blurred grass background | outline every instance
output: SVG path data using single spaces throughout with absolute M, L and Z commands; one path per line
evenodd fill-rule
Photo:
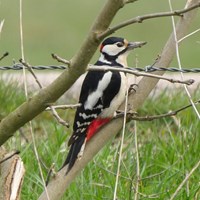
M 44 65 L 53 64 L 59 64 L 51 58 L 50 54 L 55 53 L 69 60 L 76 52 L 87 34 L 90 27 L 99 12 L 106 1 L 98 0 L 89 0 L 85 1 L 79 0 L 74 1 L 70 0 L 67 1 L 63 0 L 54 1 L 56 0 L 43 1 L 35 0 L 27 0 L 23 2 L 23 22 L 25 59 L 33 65 L 44 64 Z M 135 24 L 127 27 L 115 33 L 114 35 L 126 38 L 130 41 L 146 41 L 149 43 L 145 47 L 136 51 L 135 56 L 137 55 L 139 61 L 138 65 L 141 67 L 153 63 L 155 59 L 160 52 L 167 39 L 172 31 L 171 17 L 147 20 L 140 24 Z M 0 20 L 5 19 L 3 30 L 0 40 L 0 56 L 7 50 L 11 55 L 1 62 L 1 65 L 12 65 L 13 59 L 17 62 L 21 58 L 19 28 L 19 1 L 7 0 L 0 0 Z M 157 12 L 169 11 L 168 0 L 159 1 L 155 0 L 148 1 L 140 0 L 132 4 L 125 6 L 116 16 L 111 26 L 123 21 L 134 17 L 140 15 Z M 200 48 L 199 40 L 200 42 L 200 33 L 197 33 L 183 42 L 180 49 L 181 55 L 182 65 L 186 67 L 199 67 L 198 53 Z M 186 1 L 184 0 L 173 1 L 173 9 L 182 9 Z M 191 31 L 196 30 L 199 26 L 199 14 L 191 27 Z M 134 56 L 129 59 L 129 63 L 132 67 L 135 65 Z M 95 62 L 97 56 L 95 56 L 91 63 Z M 176 67 L 176 61 L 172 64 Z
M 155 199 L 168 199 L 186 175 L 199 160 L 200 144 L 199 132 L 200 125 L 193 110 L 189 109 L 173 117 L 147 122 L 137 122 L 139 152 L 141 179 L 139 186 L 139 191 L 144 194 L 149 195 L 155 194 L 155 196 L 140 196 L 140 199 L 147 199 L 151 197 Z M 79 48 L 94 20 L 105 2 L 101 0 L 74 1 L 54 0 L 44 1 L 34 0 L 25 0 L 23 4 L 23 21 L 25 56 L 26 60 L 33 65 L 59 64 L 49 56 L 53 52 L 69 60 Z M 90 199 L 98 200 L 105 199 L 112 199 L 115 181 L 116 171 L 120 138 L 116 137 L 94 158 L 71 186 L 63 199 L 81 200 Z M 127 27 L 119 31 L 113 35 L 124 37 L 131 41 L 147 41 L 148 45 L 138 50 L 129 57 L 129 65 L 134 67 L 136 56 L 139 61 L 138 66 L 141 67 L 153 63 L 172 31 L 171 18 L 162 18 L 147 21 Z M 37 148 L 39 153 L 45 178 L 52 163 L 56 163 L 55 169 L 59 169 L 66 155 L 66 142 L 72 130 L 67 129 L 56 123 L 50 113 L 44 112 L 33 121 L 33 126 L 36 137 Z M 24 125 L 6 145 L 7 149 L 17 149 L 21 151 L 21 156 L 25 164 L 26 171 L 21 200 L 36 199 L 43 190 L 41 179 L 39 175 L 38 166 L 33 151 L 33 146 L 28 126 Z M 12 65 L 14 59 L 16 62 L 21 58 L 19 28 L 19 1 L 7 0 L 0 0 L 0 20 L 6 19 L 0 39 L 0 55 L 7 51 L 11 54 L 1 61 L 0 65 Z M 136 179 L 136 166 L 133 127 L 133 123 L 129 123 L 127 127 L 123 152 L 123 158 L 118 193 L 118 200 L 133 199 Z M 147 100 L 142 108 L 138 111 L 140 115 L 160 114 L 180 107 L 188 103 L 185 93 L 181 91 L 175 91 L 169 95 L 164 90 L 161 95 Z M 129 4 L 118 13 L 112 24 L 113 25 L 136 16 L 156 12 L 169 11 L 168 0 L 159 1 L 155 0 L 148 1 L 139 0 L 133 4 Z M 6 83 L 0 80 L 0 120 L 23 102 L 25 98 L 24 92 L 11 83 Z M 186 67 L 199 67 L 200 32 L 182 42 L 180 50 L 182 65 Z M 180 192 L 176 199 L 185 200 L 200 200 L 200 186 L 199 181 L 200 171 L 198 168 Z M 72 125 L 74 110 L 59 111 L 62 118 L 68 120 Z M 174 9 L 184 8 L 185 0 L 172 1 Z M 199 13 L 189 31 L 196 30 L 199 26 Z M 198 88 L 193 95 L 194 100 L 199 98 Z M 90 62 L 95 62 L 98 52 Z M 171 64 L 176 67 L 176 60 Z M 0 73 L 13 73 L 9 71 Z

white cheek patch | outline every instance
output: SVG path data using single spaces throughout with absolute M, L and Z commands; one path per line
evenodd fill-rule
M 116 55 L 125 49 L 124 45 L 123 47 L 117 47 L 117 46 L 113 44 L 111 45 L 105 45 L 102 50 L 102 52 L 107 54 L 111 56 L 115 56 Z

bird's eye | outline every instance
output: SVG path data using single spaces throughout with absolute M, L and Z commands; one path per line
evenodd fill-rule
M 118 42 L 117 45 L 119 47 L 121 47 L 125 45 L 121 42 Z

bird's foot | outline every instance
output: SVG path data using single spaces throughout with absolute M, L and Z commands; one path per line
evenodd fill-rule
M 128 93 L 129 94 L 133 92 L 137 92 L 136 91 L 138 87 L 138 84 L 132 84 L 129 86 Z

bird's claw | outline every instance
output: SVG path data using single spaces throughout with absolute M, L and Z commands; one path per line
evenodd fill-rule
M 129 94 L 133 92 L 137 92 L 136 91 L 138 87 L 138 84 L 131 84 L 129 87 L 128 92 Z

